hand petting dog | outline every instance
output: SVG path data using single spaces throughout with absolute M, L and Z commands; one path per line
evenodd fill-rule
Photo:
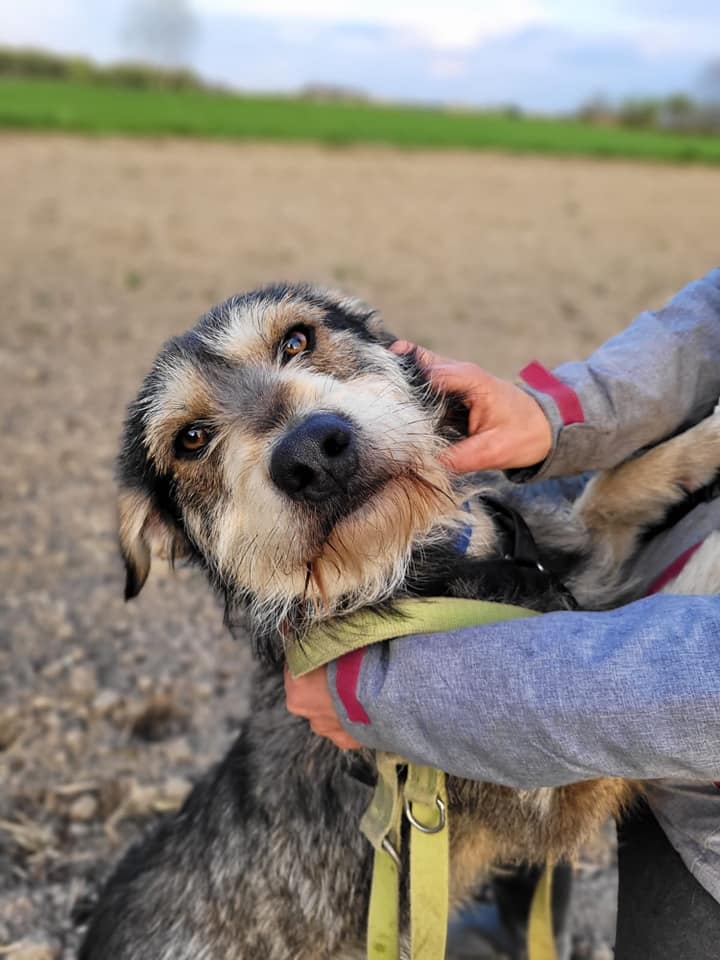
M 474 363 L 457 361 L 434 353 L 407 341 L 396 341 L 389 349 L 399 355 L 414 351 L 421 366 L 427 373 L 432 384 L 443 392 L 456 393 L 464 398 L 469 410 L 468 436 L 443 452 L 439 460 L 456 473 L 465 473 L 484 470 L 529 467 L 541 462 L 548 456 L 552 445 L 551 427 L 541 407 L 533 397 L 511 382 L 495 377 Z
M 541 407 L 533 397 L 511 382 L 495 377 L 476 364 L 453 360 L 401 339 L 390 346 L 390 350 L 398 356 L 414 351 L 421 367 L 427 372 L 431 383 L 441 391 L 459 394 L 465 399 L 469 410 L 469 435 L 444 451 L 440 457 L 442 463 L 457 474 L 483 470 L 528 467 L 541 462 L 548 456 L 552 445 L 551 427 Z M 342 727 L 328 686 L 326 666 L 295 679 L 285 670 L 286 705 L 290 713 L 308 719 L 313 732 L 329 739 L 340 749 L 356 749 L 363 746 Z

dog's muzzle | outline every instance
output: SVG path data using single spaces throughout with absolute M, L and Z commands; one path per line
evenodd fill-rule
M 320 413 L 312 415 L 285 433 L 273 450 L 270 461 L 270 476 L 275 486 L 295 501 L 319 504 L 346 499 L 352 482 L 358 471 L 359 461 L 355 428 L 349 421 L 338 415 L 330 413 Z

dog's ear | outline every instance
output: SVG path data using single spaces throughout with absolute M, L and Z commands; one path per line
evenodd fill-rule
M 169 520 L 165 519 L 155 507 L 147 494 L 137 490 L 123 490 L 119 497 L 119 533 L 120 547 L 126 570 L 125 600 L 129 600 L 138 595 L 146 581 L 150 571 L 152 554 L 168 559 L 172 565 L 176 559 L 190 554 L 190 547 L 183 533 Z

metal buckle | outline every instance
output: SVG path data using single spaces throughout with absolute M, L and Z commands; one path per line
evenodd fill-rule
M 381 846 L 384 851 L 389 855 L 395 864 L 398 870 L 401 870 L 401 857 L 387 835 L 383 840 Z
M 427 826 L 419 822 L 412 813 L 410 802 L 406 797 L 404 801 L 404 809 L 405 815 L 411 825 L 417 829 L 421 833 L 429 835 L 437 834 L 443 830 L 446 824 L 446 810 L 445 805 L 440 797 L 436 796 L 435 801 L 439 815 L 439 821 L 437 825 L 433 826 Z

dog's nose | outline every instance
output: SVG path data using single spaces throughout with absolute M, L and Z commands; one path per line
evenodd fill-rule
M 275 485 L 294 500 L 320 503 L 347 491 L 348 483 L 357 471 L 358 459 L 354 427 L 343 417 L 330 413 L 314 414 L 287 432 L 273 450 L 270 461 L 270 476 Z

